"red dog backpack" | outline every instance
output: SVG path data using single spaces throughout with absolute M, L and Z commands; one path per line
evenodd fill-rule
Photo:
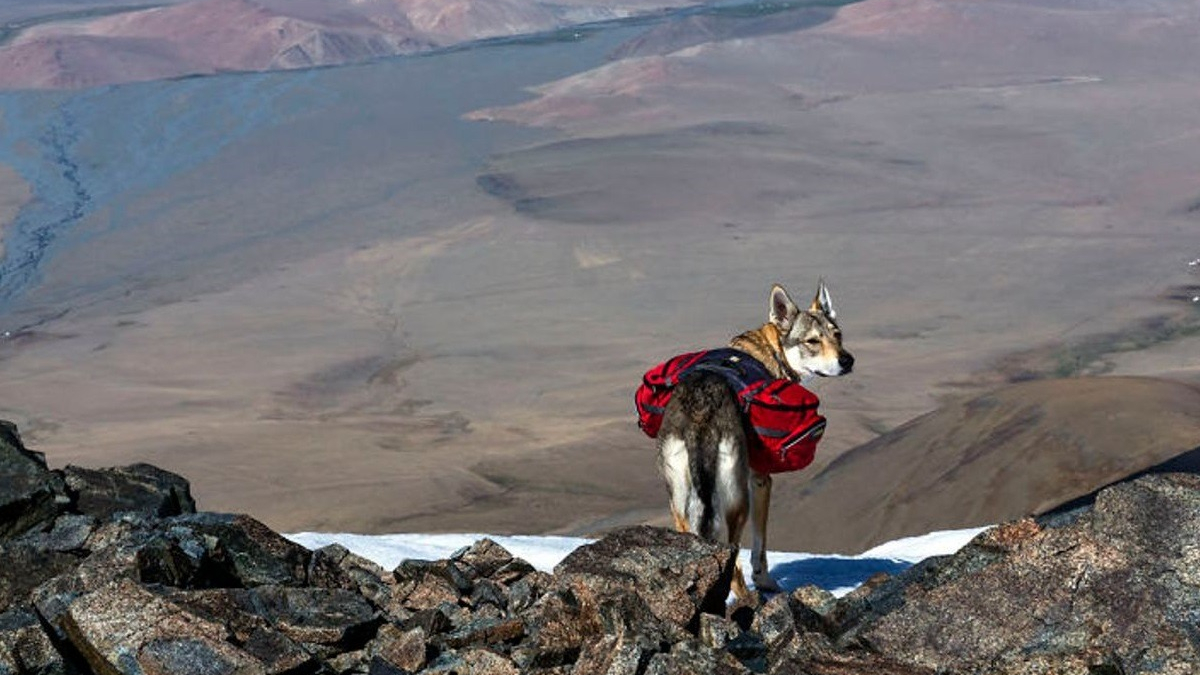
M 635 395 L 635 404 L 639 418 L 639 427 L 651 438 L 657 437 L 674 386 L 690 371 L 703 370 L 720 374 L 737 395 L 747 420 L 750 467 L 757 472 L 772 474 L 799 470 L 809 465 L 814 458 L 817 444 L 823 436 L 826 420 L 818 412 L 819 400 L 813 392 L 790 380 L 773 378 L 760 362 L 740 350 L 727 348 L 679 355 L 647 371 Z

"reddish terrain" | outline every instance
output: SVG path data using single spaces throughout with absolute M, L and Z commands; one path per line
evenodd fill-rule
M 372 0 L 350 3 L 337 0 L 189 0 L 179 3 L 97 17 L 50 20 L 25 29 L 0 49 L 0 88 L 73 88 L 228 71 L 259 71 L 357 63 L 388 56 L 418 52 L 483 38 L 534 33 L 582 22 L 608 19 L 684 4 L 687 0 L 628 0 L 616 3 L 592 3 L 582 0 L 548 3 L 525 0 Z

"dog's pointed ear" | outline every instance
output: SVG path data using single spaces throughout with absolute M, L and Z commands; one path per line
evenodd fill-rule
M 819 281 L 819 286 L 810 307 L 810 311 L 819 311 L 824 313 L 828 318 L 832 320 L 836 319 L 836 313 L 832 303 L 828 289 L 822 277 Z
M 769 303 L 769 321 L 777 326 L 783 333 L 787 333 L 791 328 L 799 312 L 798 306 L 792 300 L 785 289 L 776 283 L 772 288 Z

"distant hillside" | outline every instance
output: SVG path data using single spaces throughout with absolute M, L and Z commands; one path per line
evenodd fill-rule
M 13 27 L 0 48 L 0 88 L 73 88 L 228 71 L 260 71 L 346 64 L 401 54 L 414 53 L 477 39 L 541 32 L 580 23 L 623 17 L 655 9 L 691 3 L 674 0 L 643 0 L 539 2 L 534 0 L 370 0 L 348 3 L 337 0 L 189 0 L 175 4 L 96 10 L 94 17 L 77 11 L 24 20 Z
M 807 551 L 858 551 L 887 540 L 929 531 L 995 523 L 1045 511 L 1200 446 L 1200 387 L 1152 378 L 1101 377 L 1021 383 L 929 413 L 845 454 L 793 493 L 778 494 L 772 506 L 772 523 L 788 528 L 787 539 L 807 541 Z

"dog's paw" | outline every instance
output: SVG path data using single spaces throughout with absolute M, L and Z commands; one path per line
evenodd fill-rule
M 772 593 L 777 593 L 782 591 L 782 589 L 773 577 L 768 572 L 761 572 L 752 574 L 752 580 L 756 589 L 761 592 Z

